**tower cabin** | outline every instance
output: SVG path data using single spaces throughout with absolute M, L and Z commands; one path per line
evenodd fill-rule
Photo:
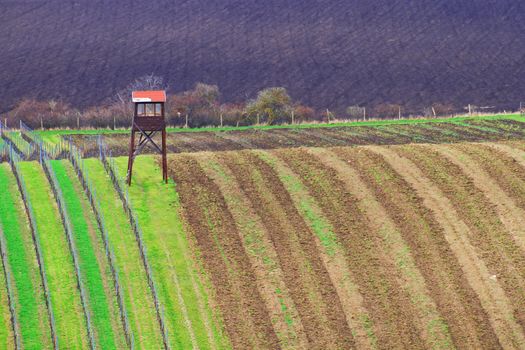
M 129 151 L 127 179 L 128 184 L 131 185 L 133 166 L 135 158 L 141 153 L 145 146 L 149 145 L 155 150 L 162 155 L 163 181 L 167 182 L 168 177 L 167 172 L 166 128 L 165 111 L 166 95 L 165 91 L 154 90 L 152 91 L 132 91 L 132 101 L 134 105 L 134 112 Z M 160 146 L 156 143 L 154 138 L 159 132 L 161 135 L 161 142 Z M 140 135 L 137 143 L 134 137 L 137 133 Z

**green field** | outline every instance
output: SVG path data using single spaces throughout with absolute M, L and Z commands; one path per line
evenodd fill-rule
M 0 344 L 3 348 L 10 349 L 15 348 L 14 341 L 14 337 L 10 314 L 5 275 L 3 272 L 4 267 L 3 262 L 0 262 L 0 268 L 2 268 L 0 276 L 0 287 L 3 292 L 0 295 Z
M 95 159 L 86 159 L 87 170 L 93 182 L 105 220 L 110 242 L 114 250 L 120 278 L 124 291 L 124 297 L 135 342 L 141 348 L 147 349 L 160 348 L 162 343 L 162 336 L 157 319 L 152 295 L 147 282 L 146 272 L 141 260 L 138 246 L 130 224 L 122 208 L 122 204 L 101 162 Z
M 84 283 L 87 289 L 87 297 L 96 340 L 99 347 L 105 349 L 119 349 L 125 347 L 125 340 L 114 291 L 114 285 L 107 259 L 104 253 L 103 243 L 91 207 L 71 164 L 65 161 L 51 161 L 52 167 L 55 173 L 65 201 L 73 232 L 76 247 L 78 252 L 80 269 L 83 274 Z
M 225 346 L 225 341 L 211 309 L 206 293 L 200 280 L 195 274 L 196 267 L 192 262 L 191 252 L 179 213 L 180 207 L 179 199 L 172 180 L 166 187 L 157 177 L 151 177 L 150 174 L 159 172 L 160 170 L 155 158 L 151 156 L 137 158 L 137 166 L 133 184 L 130 189 L 131 200 L 135 208 L 143 233 L 144 244 L 148 247 L 148 254 L 155 277 L 158 284 L 160 301 L 163 305 L 168 324 L 171 345 L 176 348 L 213 348 Z M 125 173 L 127 165 L 127 158 L 117 158 L 117 164 L 121 173 Z
M 84 313 L 82 309 L 79 290 L 77 288 L 76 276 L 72 257 L 70 253 L 64 230 L 51 188 L 41 167 L 35 162 L 20 163 L 21 174 L 27 186 L 28 195 L 33 207 L 35 218 L 40 240 L 45 268 L 51 296 L 51 302 L 56 324 L 58 341 L 61 346 L 71 349 L 79 349 L 86 348 L 88 344 L 87 332 Z
M 48 316 L 45 304 L 41 278 L 28 220 L 24 210 L 24 205 L 17 186 L 15 178 L 7 164 L 1 164 L 0 169 L 0 221 L 3 227 L 9 263 L 14 283 L 17 316 L 20 327 L 21 341 L 25 349 L 39 349 L 49 347 L 51 343 L 51 334 Z

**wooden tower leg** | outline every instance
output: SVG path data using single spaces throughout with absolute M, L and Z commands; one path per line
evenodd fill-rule
M 135 131 L 133 130 L 131 134 L 130 144 L 129 153 L 128 164 L 127 177 L 127 181 L 128 185 L 131 185 L 132 172 L 134 157 L 135 148 L 134 150 L 135 135 Z
M 162 131 L 162 159 L 163 175 L 163 179 L 165 183 L 168 183 L 168 175 L 167 160 L 167 156 L 166 137 L 166 131 L 164 128 Z

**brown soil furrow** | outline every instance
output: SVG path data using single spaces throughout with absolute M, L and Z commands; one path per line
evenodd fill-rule
M 309 341 L 316 348 L 347 348 L 353 344 L 351 333 L 346 321 L 339 299 L 319 256 L 316 251 L 315 243 L 312 239 L 313 235 L 293 205 L 290 198 L 278 178 L 269 166 L 254 155 L 243 151 L 242 156 L 238 158 L 223 156 L 221 161 L 228 166 L 245 194 L 253 205 L 255 211 L 259 217 L 264 218 L 262 222 L 276 250 L 282 268 L 294 299 L 299 306 L 299 311 L 305 325 Z
M 197 136 L 189 133 L 185 134 L 179 133 L 174 134 L 168 133 L 167 136 L 167 143 L 174 152 L 181 153 L 188 152 L 192 152 L 205 151 L 206 149 L 205 145 L 200 144 L 195 140 Z
M 425 206 L 432 210 L 436 219 L 443 228 L 447 242 L 461 265 L 469 283 L 477 293 L 483 307 L 489 316 L 490 321 L 501 345 L 505 348 L 518 348 L 523 345 L 523 336 L 521 332 L 521 328 L 514 319 L 512 303 L 499 283 L 490 278 L 493 274 L 487 265 L 485 260 L 489 260 L 486 254 L 478 248 L 477 244 L 470 242 L 475 238 L 471 226 L 465 222 L 465 218 L 458 210 L 443 190 L 430 179 L 427 172 L 423 173 L 413 161 L 400 156 L 392 150 L 382 147 L 367 147 L 371 150 L 383 156 L 390 166 L 408 182 L 417 192 L 419 196 L 423 198 Z
M 353 134 L 349 133 L 342 133 L 339 128 L 318 128 L 318 132 L 329 137 L 333 139 L 341 142 L 341 144 L 349 146 L 356 145 L 364 144 L 366 142 L 362 139 Z
M 231 144 L 237 145 L 237 149 L 239 150 L 244 149 L 251 149 L 256 148 L 255 146 L 248 137 L 244 138 L 242 136 L 232 132 L 224 132 L 222 133 L 218 133 L 218 136 L 227 141 L 233 143 Z
M 308 246 L 312 240 L 332 283 L 335 289 L 352 332 L 357 348 L 362 349 L 377 348 L 377 340 L 369 314 L 364 305 L 363 297 L 359 292 L 343 251 L 339 245 L 335 248 L 326 244 L 325 239 L 333 234 L 333 230 L 326 221 L 318 205 L 299 181 L 296 175 L 279 159 L 272 154 L 261 151 L 253 152 L 274 171 L 277 178 L 269 183 L 280 183 L 285 185 L 277 195 L 289 196 L 292 203 L 288 204 L 300 213 L 301 217 L 307 222 L 308 227 L 312 232 L 314 236 L 300 235 L 299 244 Z M 313 249 L 307 247 L 302 249 L 307 253 Z M 311 256 L 315 256 L 315 252 L 311 251 Z
M 292 129 L 289 131 L 301 136 L 306 139 L 312 140 L 316 143 L 317 147 L 329 147 L 346 145 L 350 145 L 347 140 L 343 140 L 336 138 L 324 133 L 325 128 L 317 129 L 310 129 L 305 128 L 301 129 Z
M 348 132 L 355 132 L 360 134 L 359 136 L 366 140 L 365 144 L 385 144 L 383 145 L 392 144 L 396 144 L 396 138 L 393 134 L 384 133 L 376 127 L 371 126 L 367 126 L 361 127 L 348 128 Z M 341 127 L 341 131 L 345 132 L 345 130 Z
M 300 134 L 295 131 L 297 129 L 289 129 L 291 130 L 283 129 L 272 130 L 272 132 L 279 136 L 284 137 L 290 140 L 295 144 L 299 146 L 316 146 L 320 142 L 326 145 L 325 141 L 316 137 L 311 138 Z
M 381 156 L 361 148 L 351 150 L 342 148 L 333 150 L 342 160 L 357 170 L 363 184 L 359 187 L 368 187 L 385 211 L 380 217 L 391 218 L 409 247 L 416 264 L 424 279 L 430 295 L 437 305 L 439 312 L 447 323 L 455 346 L 459 348 L 494 348 L 498 347 L 497 339 L 492 329 L 487 315 L 483 309 L 477 296 L 470 286 L 462 271 L 458 260 L 450 249 L 445 238 L 445 233 L 430 210 L 424 206 L 423 199 L 419 197 L 416 191 L 387 164 Z
M 505 144 L 498 143 L 498 144 L 491 143 L 479 148 L 480 158 L 480 164 L 483 165 L 485 170 L 490 174 L 492 178 L 496 180 L 504 190 L 506 194 L 512 198 L 520 208 L 525 209 L 525 152 Z
M 414 142 L 412 135 L 408 135 L 401 130 L 399 130 L 397 125 L 392 125 L 394 126 L 379 126 L 375 127 L 379 132 L 390 137 L 394 140 L 391 144 L 405 144 L 409 143 Z
M 391 260 L 387 259 L 381 244 L 382 238 L 369 233 L 369 222 L 356 203 L 356 198 L 346 190 L 344 185 L 338 178 L 334 171 L 320 165 L 314 157 L 308 154 L 302 149 L 284 151 L 277 151 L 278 156 L 286 162 L 308 188 L 310 192 L 322 209 L 323 213 L 334 229 L 338 239 L 344 247 L 347 258 L 348 264 L 356 278 L 356 282 L 365 301 L 365 306 L 370 312 L 373 321 L 377 326 L 377 334 L 379 346 L 387 348 L 414 348 L 423 347 L 423 340 L 417 326 L 418 322 L 412 317 L 415 315 L 414 306 L 392 275 L 394 268 Z
M 349 137 L 351 141 L 357 145 L 375 144 L 378 140 L 376 133 L 372 133 L 373 129 L 367 129 L 364 127 L 351 127 L 353 128 L 345 127 L 335 127 L 333 129 L 336 134 L 337 135 L 342 138 Z
M 285 282 L 285 277 L 278 263 L 277 254 L 272 243 L 269 238 L 264 226 L 262 217 L 257 214 L 252 207 L 260 205 L 252 202 L 243 193 L 230 170 L 218 163 L 218 158 L 209 152 L 195 157 L 206 172 L 218 186 L 235 221 L 242 243 L 256 274 L 258 289 L 265 301 L 267 307 L 271 314 L 275 331 L 281 342 L 282 348 L 298 348 L 307 349 L 308 343 L 302 322 Z
M 255 130 L 249 132 L 249 136 L 251 144 L 253 144 L 254 148 L 266 149 L 283 148 L 295 147 L 296 143 L 290 138 L 283 134 L 277 133 L 272 130 Z M 247 135 L 246 132 L 236 132 L 237 137 L 241 139 L 245 139 Z
M 513 198 L 516 190 L 519 190 L 519 182 L 512 186 L 508 181 L 516 181 L 520 176 L 525 180 L 523 169 L 518 169 L 514 168 L 514 176 L 511 176 L 511 169 L 518 164 L 505 159 L 505 155 L 498 154 L 498 152 L 492 152 L 490 147 L 479 144 L 471 144 L 467 145 L 459 145 L 449 148 L 438 147 L 437 149 L 447 156 L 451 161 L 462 169 L 474 182 L 475 186 L 484 192 L 491 203 L 493 203 L 501 221 L 515 240 L 516 244 L 521 248 L 525 255 L 525 210 L 518 203 L 523 201 L 525 198 L 518 196 L 518 201 Z
M 518 130 L 506 127 L 503 123 L 496 123 L 489 121 L 480 120 L 478 121 L 473 120 L 471 121 L 467 121 L 463 123 L 468 125 L 470 127 L 479 128 L 479 130 L 490 130 L 492 135 L 497 138 L 501 140 L 508 139 L 520 139 L 524 136 L 522 130 Z
M 431 143 L 447 143 L 453 140 L 451 137 L 446 135 L 446 132 L 439 132 L 439 129 L 435 129 L 433 130 L 426 127 L 427 124 L 416 124 L 412 125 L 398 125 L 395 127 L 408 133 L 413 133 L 417 135 L 421 136 L 421 138 L 426 140 Z
M 216 292 L 216 300 L 222 312 L 226 329 L 234 348 L 242 349 L 249 348 L 274 349 L 278 347 L 279 341 L 273 329 L 268 311 L 260 294 L 256 287 L 256 280 L 253 269 L 248 258 L 245 253 L 232 217 L 218 188 L 206 175 L 195 159 L 188 155 L 181 155 L 173 158 L 170 164 L 170 169 L 180 195 L 183 215 L 197 242 L 204 265 L 207 270 Z
M 345 184 L 346 190 L 355 197 L 361 210 L 367 217 L 370 223 L 369 227 L 377 235 L 383 237 L 383 244 L 386 254 L 394 260 L 397 270 L 395 274 L 397 281 L 413 301 L 417 301 L 415 310 L 417 319 L 420 319 L 423 337 L 429 348 L 451 348 L 452 340 L 446 323 L 431 295 L 424 278 L 416 263 L 411 250 L 401 233 L 401 229 L 394 221 L 387 211 L 386 207 L 381 204 L 375 194 L 361 178 L 358 171 L 348 164 L 349 162 L 338 158 L 335 154 L 325 149 L 309 149 L 309 153 L 314 154 L 319 162 L 335 170 L 338 178 Z M 355 154 L 355 149 L 350 152 Z M 472 345 L 481 345 L 477 343 Z
M 514 317 L 524 330 L 525 328 L 525 268 L 525 255 L 516 241 L 524 230 L 520 226 L 522 212 L 486 174 L 482 169 L 475 165 L 471 158 L 465 154 L 448 147 L 436 146 L 437 152 L 433 154 L 431 162 L 433 171 L 442 167 L 444 174 L 449 174 L 449 178 L 454 177 L 453 184 L 436 181 L 439 185 L 453 193 L 450 197 L 457 210 L 475 234 L 472 240 L 487 258 L 487 264 L 494 274 L 493 278 L 497 279 L 502 285 L 514 307 Z M 428 156 L 430 150 L 418 153 Z
M 492 136 L 486 132 L 482 132 L 473 128 L 454 124 L 452 123 L 446 123 L 439 126 L 443 127 L 458 134 L 459 138 L 455 142 L 464 141 L 481 141 L 489 138 Z

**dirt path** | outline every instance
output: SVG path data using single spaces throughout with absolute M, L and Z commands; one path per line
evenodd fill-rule
M 348 161 L 341 160 L 333 153 L 325 149 L 312 148 L 307 151 L 316 156 L 320 163 L 335 170 L 339 180 L 343 182 L 347 191 L 355 197 L 361 210 L 367 217 L 370 223 L 369 227 L 378 236 L 383 237 L 383 246 L 387 257 L 396 260 L 391 263 L 396 266 L 395 276 L 399 284 L 412 299 L 418 301 L 415 308 L 416 316 L 420 321 L 419 328 L 423 338 L 429 348 L 452 348 L 452 340 L 446 324 L 428 290 L 423 276 L 416 265 L 413 255 L 399 228 L 384 207 L 360 177 L 359 172 L 349 165 Z
M 419 196 L 423 198 L 425 206 L 432 210 L 437 220 L 444 229 L 446 239 L 459 262 L 471 286 L 477 293 L 483 307 L 487 313 L 500 343 L 505 348 L 519 348 L 523 346 L 525 341 L 521 328 L 513 316 L 513 305 L 500 284 L 491 279 L 492 274 L 476 248 L 470 241 L 474 233 L 460 216 L 452 203 L 446 196 L 412 161 L 398 155 L 392 149 L 376 147 L 369 147 L 369 149 L 383 156 L 390 166 L 406 180 L 417 192 Z
M 304 322 L 310 343 L 316 348 L 347 348 L 353 345 L 351 333 L 348 327 L 337 295 L 317 253 L 313 236 L 299 214 L 293 207 L 290 200 L 278 178 L 267 164 L 251 153 L 243 152 L 241 157 L 234 159 L 230 157 L 224 157 L 224 162 L 233 173 L 240 186 L 253 205 L 255 210 L 259 216 L 264 218 L 263 223 L 278 254 L 280 265 L 284 272 L 294 299 L 299 305 L 299 311 Z
M 234 348 L 250 348 L 273 349 L 280 345 L 263 299 L 256 287 L 256 277 L 254 271 L 239 239 L 239 233 L 234 224 L 234 220 L 219 189 L 204 172 L 195 159 L 187 155 L 182 155 L 172 159 L 170 167 L 180 195 L 184 216 L 192 230 L 201 251 L 201 256 L 217 293 L 216 301 L 219 305 L 223 315 L 226 329 L 229 335 Z
M 260 216 L 255 208 L 263 205 L 251 201 L 244 193 L 231 170 L 225 165 L 224 158 L 229 158 L 226 162 L 231 161 L 234 155 L 230 153 L 227 157 L 217 157 L 213 154 L 207 153 L 195 157 L 208 176 L 210 176 L 219 188 L 233 217 L 246 253 L 256 274 L 258 289 L 265 301 L 267 308 L 271 314 L 274 329 L 280 340 L 281 347 L 286 349 L 299 348 L 305 349 L 309 346 L 303 325 L 295 304 L 285 283 L 285 277 L 281 269 L 276 251 L 264 226 L 265 216 Z
M 338 240 L 344 248 L 349 266 L 356 277 L 356 281 L 365 301 L 366 308 L 369 310 L 376 328 L 379 346 L 387 348 L 413 348 L 423 347 L 424 342 L 418 329 L 418 321 L 413 317 L 416 313 L 408 295 L 404 292 L 393 276 L 394 267 L 391 261 L 385 258 L 385 253 L 381 244 L 382 237 L 378 237 L 370 232 L 368 220 L 357 205 L 357 199 L 345 189 L 344 183 L 337 179 L 337 175 L 334 171 L 319 164 L 315 158 L 308 154 L 302 149 L 276 152 L 301 179 L 322 209 L 323 213 L 333 227 Z

